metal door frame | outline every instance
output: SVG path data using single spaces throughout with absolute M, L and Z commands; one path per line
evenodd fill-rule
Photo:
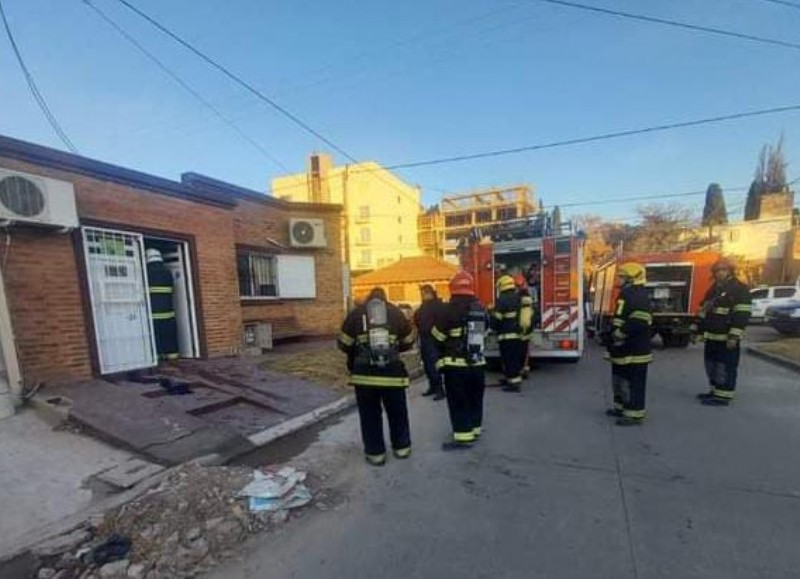
M 103 346 L 102 346 L 95 306 L 95 294 L 92 281 L 92 269 L 90 261 L 92 255 L 89 251 L 87 236 L 87 231 L 94 231 L 119 235 L 126 235 L 134 238 L 138 246 L 142 286 L 144 290 L 144 299 L 150 334 L 150 342 L 151 364 L 141 368 L 154 367 L 158 362 L 155 340 L 155 335 L 149 299 L 149 286 L 145 270 L 145 251 L 142 234 L 129 231 L 88 225 L 81 227 L 81 239 L 84 256 L 84 266 L 86 267 L 88 286 L 94 331 L 95 343 L 97 350 L 97 360 L 100 371 L 102 375 L 125 371 L 126 370 L 107 371 L 104 365 Z

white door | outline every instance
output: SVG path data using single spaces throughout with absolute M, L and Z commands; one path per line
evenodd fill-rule
M 101 373 L 106 374 L 156 366 L 156 352 L 149 306 L 147 283 L 144 268 L 142 236 L 136 234 L 97 228 L 82 228 L 94 323 Z

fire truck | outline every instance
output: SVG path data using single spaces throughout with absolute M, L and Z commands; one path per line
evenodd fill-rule
M 584 350 L 585 326 L 583 263 L 583 235 L 574 231 L 571 223 L 554 225 L 547 214 L 541 213 L 522 218 L 508 221 L 484 229 L 476 228 L 459 244 L 460 265 L 474 276 L 476 295 L 489 309 L 495 305 L 495 282 L 501 275 L 508 274 L 518 280 L 524 279 L 535 304 L 534 329 L 529 351 L 531 358 L 578 362 Z M 496 339 L 491 332 L 486 341 L 486 357 L 490 362 L 499 360 L 499 347 Z
M 589 333 L 598 338 L 610 327 L 619 290 L 616 283 L 616 270 L 618 265 L 632 261 L 645 265 L 647 285 L 653 317 L 652 333 L 659 335 L 665 347 L 687 347 L 690 341 L 689 325 L 700 308 L 703 297 L 713 282 L 712 265 L 721 257 L 715 250 L 694 252 L 665 252 L 641 254 L 619 254 L 595 270 L 590 285 L 591 319 L 589 323 Z

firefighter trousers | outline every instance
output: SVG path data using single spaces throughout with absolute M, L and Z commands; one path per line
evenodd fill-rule
M 483 414 L 483 403 L 485 387 L 485 374 L 482 367 L 475 367 L 471 368 L 445 368 L 443 371 L 446 395 L 453 434 L 454 442 L 473 442 L 481 433 Z
M 519 386 L 522 381 L 523 358 L 526 345 L 525 341 L 518 339 L 507 339 L 499 342 L 499 346 L 503 372 L 509 386 Z
M 725 341 L 717 341 L 707 340 L 705 344 L 704 357 L 705 371 L 714 397 L 727 400 L 732 400 L 737 384 L 738 370 L 740 358 L 740 347 L 728 349 Z
M 646 417 L 646 391 L 648 367 L 648 363 L 640 363 L 636 364 L 612 364 L 612 384 L 614 395 L 614 407 L 622 411 L 626 417 L 641 420 Z
M 405 388 L 393 387 L 384 387 L 356 386 L 355 391 L 360 420 L 361 431 L 365 454 L 371 457 L 382 457 L 386 452 L 383 432 L 383 410 L 385 409 L 388 421 L 392 448 L 396 451 L 403 451 L 411 448 L 409 423 Z

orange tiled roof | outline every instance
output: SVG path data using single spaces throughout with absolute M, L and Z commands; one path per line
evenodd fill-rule
M 429 256 L 421 256 L 419 257 L 403 258 L 394 263 L 353 279 L 353 286 L 369 285 L 374 286 L 395 283 L 408 283 L 442 281 L 449 281 L 459 269 L 458 267 Z

